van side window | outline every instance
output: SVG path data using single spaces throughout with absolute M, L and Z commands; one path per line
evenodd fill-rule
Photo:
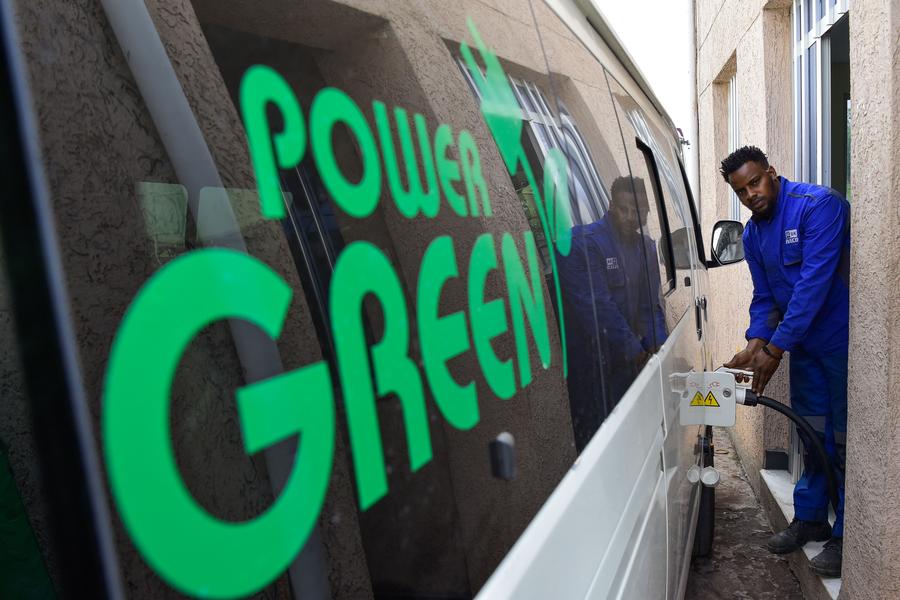
M 651 191 L 646 191 L 635 198 L 638 203 L 639 211 L 646 211 L 646 217 L 643 224 L 646 232 L 653 238 L 656 251 L 655 264 L 659 265 L 660 292 L 663 296 L 667 295 L 675 289 L 675 271 L 668 213 L 662 201 L 663 194 L 656 162 L 652 150 L 636 138 L 635 143 L 640 153 L 638 159 L 643 161 L 638 168 L 647 173 L 650 178 L 648 184 Z M 653 261 L 654 257 L 648 255 L 648 261 Z
M 630 163 L 634 174 L 653 182 L 656 203 L 650 205 L 656 210 L 657 220 L 653 218 L 652 210 L 647 220 L 645 233 L 653 239 L 657 250 L 656 264 L 660 267 L 660 306 L 665 316 L 666 332 L 670 334 L 693 302 L 693 294 L 686 284 L 691 281 L 690 247 L 685 224 L 691 222 L 680 206 L 673 202 L 672 188 L 675 184 L 672 168 L 668 163 L 660 160 L 661 152 L 655 137 L 650 133 L 655 129 L 638 104 L 613 76 L 608 75 L 610 89 L 618 111 L 619 120 L 629 153 Z M 674 279 L 666 280 L 667 270 L 670 266 L 674 271 Z M 657 348 L 665 341 L 664 337 L 658 343 Z
M 562 153 L 566 163 L 566 176 L 571 212 L 571 247 L 567 253 L 557 252 L 556 259 L 563 301 L 564 329 L 568 360 L 567 386 L 576 449 L 581 452 L 631 385 L 657 344 L 656 340 L 666 334 L 662 309 L 652 302 L 645 259 L 647 238 L 641 235 L 637 196 L 647 197 L 642 182 L 633 178 L 601 67 L 589 72 L 591 80 L 587 86 L 558 74 L 573 70 L 568 66 L 558 68 L 552 64 L 546 88 L 525 79 L 511 79 L 521 108 L 530 126 L 526 132 L 532 147 L 540 151 L 542 168 L 552 148 Z M 587 62 L 594 59 L 586 52 L 577 59 Z

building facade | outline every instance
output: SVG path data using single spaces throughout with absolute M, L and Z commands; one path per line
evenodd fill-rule
M 891 198 L 898 184 L 900 89 L 898 56 L 900 3 L 891 0 L 863 2 L 840 0 L 772 0 L 766 1 L 698 0 L 695 4 L 700 145 L 700 209 L 705 229 L 721 218 L 748 219 L 749 213 L 738 204 L 717 171 L 718 162 L 732 149 L 749 143 L 763 149 L 780 175 L 832 187 L 850 199 L 852 220 L 850 355 L 846 521 L 843 576 L 840 586 L 841 598 L 888 598 L 900 594 L 900 572 L 894 559 L 900 552 L 900 545 L 890 535 L 900 518 L 900 507 L 891 491 L 898 480 L 897 460 L 897 392 L 892 387 L 900 357 L 896 345 L 898 305 L 896 235 L 898 208 Z M 757 493 L 764 497 L 771 492 L 760 470 L 766 467 L 798 471 L 797 444 L 779 415 L 741 410 L 733 434 L 736 446 Z M 718 297 L 717 308 L 730 306 L 730 312 L 715 317 L 732 324 L 717 341 L 717 362 L 728 359 L 742 343 L 752 283 L 746 269 L 718 269 L 711 272 L 711 290 Z M 788 401 L 785 364 L 768 390 L 773 397 Z M 809 590 L 819 584 L 804 582 Z

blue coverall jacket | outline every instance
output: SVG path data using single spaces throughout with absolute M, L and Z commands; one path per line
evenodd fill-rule
M 750 220 L 744 232 L 744 248 L 754 287 L 747 338 L 761 338 L 790 353 L 791 406 L 816 430 L 823 440 L 833 469 L 838 476 L 840 500 L 832 532 L 836 538 L 843 534 L 843 479 L 847 418 L 847 356 L 848 352 L 850 215 L 848 202 L 834 191 L 816 185 L 792 182 L 782 177 L 779 194 L 771 218 Z M 795 517 L 807 521 L 824 521 L 828 515 L 827 479 L 818 459 L 807 457 L 803 474 L 793 490 Z
M 848 283 L 850 236 L 849 203 L 832 190 L 816 185 L 794 182 L 781 177 L 780 191 L 771 217 L 765 220 L 751 219 L 746 226 L 743 236 L 745 255 L 753 279 L 754 291 L 750 309 L 750 326 L 746 333 L 747 338 L 761 338 L 784 350 L 801 350 L 814 355 L 834 354 L 848 349 L 849 293 Z
M 659 270 L 655 243 L 649 237 L 635 233 L 630 239 L 619 235 L 607 216 L 594 223 L 575 227 L 572 232 L 572 248 L 568 256 L 559 262 L 567 309 L 566 319 L 591 336 L 595 334 L 595 324 L 600 327 L 597 333 L 608 340 L 610 347 L 630 360 L 643 351 L 649 351 L 666 340 L 666 327 L 659 299 Z M 656 288 L 649 291 L 647 286 L 648 274 L 650 283 Z M 644 260 L 652 271 L 647 273 Z

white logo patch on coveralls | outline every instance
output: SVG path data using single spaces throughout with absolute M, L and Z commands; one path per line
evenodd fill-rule
M 606 259 L 606 266 L 607 270 L 618 269 L 618 262 L 617 257 L 609 257 L 607 258 Z
M 785 231 L 785 244 L 793 244 L 798 243 L 799 239 L 798 234 L 798 229 L 790 229 Z

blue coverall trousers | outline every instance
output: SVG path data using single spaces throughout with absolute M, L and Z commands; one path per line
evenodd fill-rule
M 846 452 L 847 411 L 847 376 L 848 356 L 846 352 L 821 356 L 815 356 L 799 350 L 790 352 L 790 370 L 791 404 L 793 409 L 807 420 L 823 441 L 831 463 L 830 468 L 834 469 L 838 480 L 840 501 L 836 514 L 832 535 L 836 537 L 843 537 L 844 475 Z M 828 497 L 826 476 L 812 447 L 804 440 L 804 471 L 794 490 L 794 506 L 796 518 L 809 521 L 826 521 L 828 516 Z M 801 440 L 806 436 L 800 433 Z

